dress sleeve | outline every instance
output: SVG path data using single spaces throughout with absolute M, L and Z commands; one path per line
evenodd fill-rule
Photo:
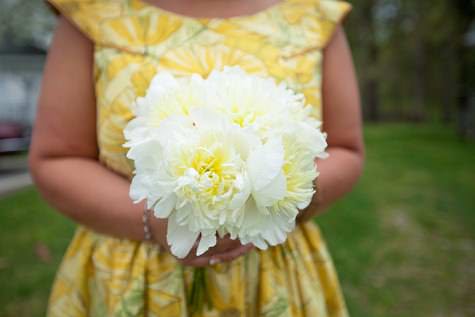
M 321 28 L 321 47 L 323 48 L 327 46 L 334 34 L 336 30 L 338 25 L 343 22 L 343 21 L 352 9 L 352 5 L 346 1 L 332 0 L 319 0 L 319 11 L 321 18 L 322 25 Z
M 48 0 L 49 3 L 55 8 L 58 13 L 67 19 L 75 25 L 82 33 L 95 42 L 99 39 L 98 32 L 97 24 L 93 22 L 93 16 L 89 14 L 92 1 L 85 1 L 63 0 Z
M 46 0 L 58 13 L 66 18 L 71 22 L 86 36 L 94 42 L 98 44 L 104 44 L 108 42 L 101 29 L 101 25 L 105 20 L 119 16 L 123 9 L 122 1 L 98 0 Z

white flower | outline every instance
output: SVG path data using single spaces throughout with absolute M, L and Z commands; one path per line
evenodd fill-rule
M 202 108 L 191 109 L 188 116 L 171 116 L 163 120 L 152 136 L 135 142 L 132 140 L 126 145 L 131 147 L 127 156 L 135 161 L 136 174 L 131 185 L 131 196 L 136 202 L 147 198 L 149 206 L 154 209 L 155 215 L 160 218 L 169 218 L 170 230 L 168 234 L 168 240 L 174 254 L 180 257 L 186 256 L 200 233 L 201 237 L 198 251 L 199 255 L 216 243 L 214 236 L 218 227 L 224 224 L 232 213 L 231 206 L 238 210 L 245 202 L 249 193 L 246 169 L 246 161 L 251 149 L 259 144 L 259 138 L 234 126 L 222 116 Z
M 312 107 L 305 105 L 304 96 L 301 94 L 297 94 L 286 86 L 284 82 L 277 84 L 274 79 L 248 74 L 238 67 L 225 67 L 224 71 L 213 71 L 207 80 L 209 84 L 216 93 L 218 100 L 216 107 L 236 124 L 244 128 L 251 129 L 259 133 L 261 138 L 266 139 L 276 135 L 280 135 L 282 129 L 290 125 L 297 123 L 305 123 L 313 128 L 320 128 L 320 122 L 311 117 Z
M 267 244 L 273 246 L 284 242 L 288 233 L 294 229 L 295 219 L 298 214 L 299 209 L 303 209 L 308 206 L 315 192 L 313 188 L 313 181 L 318 175 L 314 161 L 316 156 L 327 157 L 324 152 L 316 153 L 315 148 L 311 148 L 302 138 L 288 131 L 280 140 L 272 140 L 260 149 L 252 153 L 248 161 L 248 171 L 250 176 L 252 192 L 252 198 L 242 208 L 243 217 L 238 226 L 228 230 L 237 234 L 243 244 L 251 242 L 262 249 L 267 248 Z M 323 139 L 320 149 L 327 145 Z
M 138 99 L 134 109 L 136 118 L 129 122 L 124 132 L 127 140 L 125 146 L 130 148 L 127 155 L 135 164 L 135 171 L 130 190 L 130 196 L 136 202 L 146 199 L 148 207 L 153 208 L 155 217 L 168 218 L 167 240 L 174 255 L 180 258 L 186 257 L 199 237 L 198 256 L 216 244 L 216 234 L 222 235 L 229 233 L 232 238 L 239 238 L 243 244 L 251 242 L 261 249 L 284 242 L 288 233 L 293 231 L 298 210 L 306 207 L 310 202 L 314 193 L 313 182 L 318 175 L 314 161 L 316 157 L 326 158 L 326 135 L 320 132 L 320 122 L 312 117 L 310 107 L 305 105 L 302 95 L 295 94 L 283 84 L 278 85 L 271 79 L 248 75 L 238 68 L 228 68 L 221 72 L 214 71 L 206 80 L 196 76 L 177 78 L 162 72 L 153 79 L 145 97 Z

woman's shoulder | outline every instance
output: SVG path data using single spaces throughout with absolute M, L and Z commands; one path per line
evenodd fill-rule
M 94 42 L 102 42 L 104 38 L 102 33 L 101 26 L 104 22 L 119 16 L 123 13 L 127 5 L 126 1 L 118 0 L 113 1 L 107 0 L 48 0 L 48 3 L 54 7 L 58 13 L 67 19 L 73 24 L 86 36 Z
M 186 21 L 179 16 L 160 10 L 141 0 L 47 0 L 62 15 L 69 20 L 86 36 L 92 40 L 95 44 L 140 52 L 162 41 L 178 30 Z M 348 2 L 339 0 L 281 0 L 281 5 L 277 7 L 281 12 L 286 23 L 299 25 L 298 30 L 302 27 L 308 29 L 306 34 L 314 34 L 317 36 L 309 36 L 313 43 L 321 47 L 325 46 L 331 37 L 336 27 L 346 16 L 351 10 L 352 6 Z M 243 18 L 240 22 L 255 24 L 263 21 L 251 18 Z M 154 28 L 157 34 L 150 34 L 150 27 Z M 255 29 L 254 25 L 251 29 Z
M 317 28 L 320 35 L 320 47 L 325 47 L 328 43 L 332 37 L 338 25 L 342 23 L 343 21 L 352 10 L 352 6 L 349 2 L 340 0 L 289 0 L 292 1 L 308 1 L 313 3 L 314 7 L 314 14 L 316 15 L 318 22 L 318 26 Z
M 144 29 L 151 26 L 160 28 L 164 25 L 154 25 L 153 17 L 150 13 L 151 11 L 144 2 L 137 0 L 47 0 L 53 6 L 59 14 L 63 16 L 79 29 L 82 33 L 96 44 L 108 47 L 113 47 L 126 48 L 130 50 L 142 50 L 147 43 L 144 43 Z
M 295 27 L 304 36 L 303 40 L 314 48 L 316 47 L 321 49 L 325 47 L 332 37 L 338 25 L 341 24 L 352 9 L 352 5 L 348 1 L 334 0 L 282 0 L 281 8 L 282 18 L 289 28 Z
M 321 13 L 324 21 L 322 29 L 323 37 L 324 39 L 321 47 L 325 47 L 331 39 L 338 25 L 341 24 L 346 17 L 352 10 L 352 6 L 349 2 L 337 0 L 319 0 L 319 10 Z

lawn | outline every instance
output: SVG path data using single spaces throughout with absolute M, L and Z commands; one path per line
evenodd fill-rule
M 452 130 L 436 125 L 384 124 L 365 126 L 367 157 L 364 174 L 352 193 L 334 204 L 328 212 L 316 219 L 324 233 L 340 275 L 351 316 L 368 317 L 417 316 L 475 316 L 475 209 L 475 144 L 458 140 Z M 0 316 L 43 316 L 48 293 L 55 271 L 74 229 L 74 225 L 47 206 L 32 187 L 0 200 Z

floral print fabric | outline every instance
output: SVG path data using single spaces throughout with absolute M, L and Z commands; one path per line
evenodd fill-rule
M 321 120 L 321 68 L 323 52 L 335 29 L 352 7 L 346 2 L 329 0 L 284 0 L 255 14 L 226 18 L 193 18 L 169 12 L 139 0 L 49 0 L 55 7 L 95 43 L 94 64 L 97 104 L 97 139 L 101 162 L 114 171 L 131 179 L 133 166 L 125 155 L 123 129 L 133 115 L 130 108 L 136 98 L 144 95 L 152 77 L 161 70 L 167 70 L 180 77 L 195 73 L 205 76 L 218 67 L 238 65 L 248 72 L 271 76 L 278 81 L 285 81 L 291 88 L 302 93 L 313 107 L 315 116 Z M 173 257 L 150 244 L 104 236 L 80 226 L 67 250 L 53 286 L 47 316 L 190 316 L 187 300 L 192 280 L 193 268 L 180 266 Z M 231 263 L 222 263 L 205 268 L 209 302 L 204 311 L 193 316 L 214 317 L 292 316 L 325 317 L 348 316 L 335 270 L 317 225 L 308 222 L 299 225 L 284 244 L 263 251 L 255 250 Z

